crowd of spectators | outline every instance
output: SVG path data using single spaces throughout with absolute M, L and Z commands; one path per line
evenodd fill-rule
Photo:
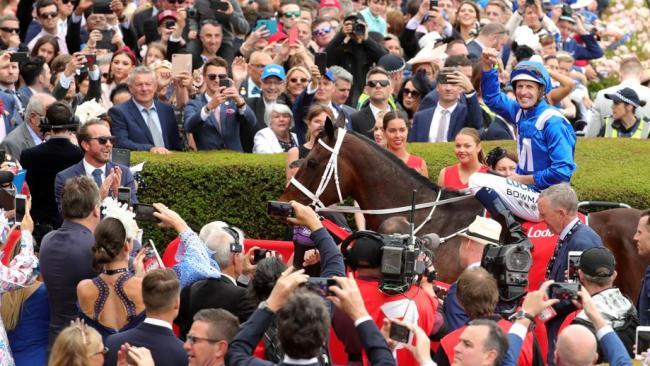
M 138 178 L 115 156 L 137 150 L 166 155 L 181 151 L 229 150 L 245 153 L 287 153 L 286 178 L 290 182 L 328 123 L 369 138 L 411 168 L 447 189 L 464 190 L 472 186 L 470 176 L 487 172 L 513 177 L 522 151 L 483 150 L 481 140 L 516 140 L 520 132 L 495 101 L 502 95 L 514 96 L 512 72 L 547 70 L 552 82 L 536 96 L 568 123 L 573 147 L 576 136 L 647 139 L 650 135 L 650 78 L 642 60 L 623 45 L 632 36 L 607 24 L 605 17 L 611 10 L 608 0 L 362 0 L 12 0 L 0 2 L 0 169 L 26 178 L 15 186 L 0 173 L 1 190 L 30 196 L 21 216 L 16 201 L 0 215 L 4 256 L 0 269 L 1 314 L 0 331 L 0 365 L 322 365 L 345 361 L 378 365 L 588 365 L 600 361 L 616 365 L 631 365 L 637 325 L 650 325 L 650 271 L 645 273 L 639 299 L 629 299 L 614 286 L 616 260 L 595 231 L 578 221 L 576 193 L 565 183 L 540 187 L 537 215 L 559 239 L 543 280 L 532 287 L 509 318 L 504 316 L 498 280 L 481 265 L 486 246 L 525 242 L 526 236 L 509 214 L 505 224 L 479 216 L 461 236 L 460 277 L 445 290 L 426 274 L 397 293 L 383 291 L 382 236 L 371 233 L 358 237 L 353 248 L 342 252 L 313 209 L 292 201 L 295 216 L 288 220 L 302 237 L 291 259 L 270 251 L 258 259 L 255 248 L 244 247 L 244 232 L 221 221 L 206 223 L 197 234 L 176 212 L 160 203 L 152 205 L 153 219 L 179 236 L 166 269 L 127 207 L 138 203 Z M 458 163 L 431 174 L 424 159 L 408 152 L 408 142 L 454 142 Z M 576 280 L 582 286 L 571 299 L 549 299 L 548 288 L 567 279 L 569 253 L 581 251 Z M 650 257 L 650 213 L 643 211 L 635 237 L 639 257 Z M 381 234 L 409 233 L 409 222 L 400 217 L 384 221 Z M 615 71 L 605 59 L 606 51 L 614 52 L 619 61 Z M 609 87 L 589 92 L 592 84 L 607 82 Z M 399 330 L 407 329 L 409 338 L 395 341 Z M 541 76 L 516 79 L 541 84 Z M 362 214 L 355 216 L 358 229 L 365 226 Z M 329 340 L 333 331 L 343 346 Z

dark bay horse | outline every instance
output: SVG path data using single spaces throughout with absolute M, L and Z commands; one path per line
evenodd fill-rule
M 461 196 L 458 192 L 446 191 L 408 167 L 395 155 L 366 138 L 353 132 L 346 132 L 334 162 L 336 166 L 335 175 L 324 188 L 318 198 L 325 206 L 339 202 L 338 182 L 341 198 L 352 197 L 363 210 L 393 208 L 411 205 L 412 190 L 417 190 L 415 203 L 425 203 L 440 200 Z M 636 249 L 631 240 L 638 221 L 639 211 L 627 209 L 614 215 L 607 210 L 590 215 L 590 222 L 617 257 L 618 276 L 617 281 L 622 291 L 636 300 L 644 267 L 636 254 Z M 330 160 L 340 132 L 328 121 L 316 144 L 304 161 L 294 178 L 312 193 L 316 192 L 326 171 L 332 168 Z M 443 238 L 467 227 L 475 217 L 483 213 L 483 207 L 474 197 L 465 200 L 437 206 L 430 220 L 423 227 L 418 234 L 435 233 Z M 456 237 L 439 246 L 436 252 L 436 266 L 440 280 L 451 284 L 460 274 L 459 251 L 460 239 Z M 313 200 L 293 184 L 289 184 L 279 199 L 283 201 L 295 200 L 304 204 L 311 204 Z M 381 215 L 365 215 L 367 228 L 375 231 L 384 220 L 392 216 L 403 216 L 410 219 L 409 212 Z M 415 221 L 416 227 L 421 224 L 430 213 L 430 208 L 416 210 Z M 617 217 L 625 216 L 628 221 L 627 230 L 623 230 Z M 629 224 L 632 220 L 634 224 L 631 233 Z

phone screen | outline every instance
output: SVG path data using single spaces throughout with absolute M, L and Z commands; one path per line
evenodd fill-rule
M 145 252 L 144 261 L 144 265 L 145 273 L 155 269 L 161 269 L 165 267 L 163 265 L 157 250 L 153 242 L 149 240 L 148 244 L 146 244 L 144 248 Z
M 325 74 L 327 67 L 327 54 L 325 53 L 319 52 L 315 54 L 315 64 L 318 66 L 321 76 L 325 75 Z
M 23 63 L 27 62 L 29 57 L 27 52 L 16 52 L 11 54 L 10 61 L 13 62 Z
M 15 203 L 15 220 L 17 223 L 22 222 L 26 212 L 26 196 L 21 194 L 17 194 L 16 196 Z
M 410 335 L 410 330 L 405 326 L 398 324 L 394 322 L 391 322 L 391 326 L 390 333 L 389 337 L 394 340 L 401 343 L 408 343 Z
M 291 217 L 294 215 L 293 208 L 290 203 L 285 202 L 273 201 L 269 201 L 267 204 L 267 212 L 269 216 L 282 218 Z
M 568 256 L 568 275 L 567 280 L 570 282 L 578 282 L 578 271 L 580 264 L 580 259 L 582 252 L 570 252 Z
M 155 208 L 151 205 L 147 204 L 134 204 L 134 210 L 136 222 L 137 221 L 158 222 L 158 219 L 152 214 L 155 212 Z
M 126 203 L 129 207 L 131 204 L 131 195 L 130 188 L 128 187 L 119 187 L 118 190 L 118 195 L 117 199 L 119 203 Z
M 636 354 L 641 355 L 642 352 L 646 352 L 650 347 L 650 327 L 645 326 L 637 327 L 636 342 Z

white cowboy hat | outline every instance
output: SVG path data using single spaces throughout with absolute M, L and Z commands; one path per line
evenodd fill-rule
M 500 233 L 502 229 L 501 224 L 494 220 L 486 217 L 476 216 L 475 220 L 470 224 L 466 231 L 460 234 L 459 235 L 481 244 L 499 244 Z

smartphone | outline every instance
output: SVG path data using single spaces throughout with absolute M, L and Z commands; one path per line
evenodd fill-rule
M 253 256 L 253 260 L 255 264 L 259 263 L 259 262 L 265 258 L 266 258 L 267 253 L 271 252 L 270 251 L 266 249 L 254 249 Z
M 0 188 L 0 209 L 2 209 L 6 211 L 14 210 L 15 206 L 15 190 L 12 188 Z
M 159 222 L 159 220 L 152 214 L 156 211 L 153 205 L 147 204 L 142 204 L 138 203 L 133 205 L 135 216 L 136 221 L 153 222 Z
M 324 76 L 327 68 L 327 54 L 325 53 L 319 52 L 315 54 L 315 63 L 318 67 L 321 76 Z
M 278 27 L 276 19 L 258 19 L 256 23 L 254 30 L 256 30 L 262 26 L 263 25 L 265 26 L 266 30 L 268 30 L 270 36 L 276 33 L 277 33 L 277 27 Z
M 290 29 L 288 33 L 288 43 L 291 47 L 291 45 L 296 45 L 298 41 L 298 27 L 294 27 Z
M 568 271 L 567 282 L 575 283 L 579 282 L 578 271 L 580 264 L 580 258 L 583 252 L 581 251 L 569 251 L 568 256 L 568 265 L 567 267 Z
M 89 68 L 92 68 L 96 63 L 96 54 L 85 54 L 86 61 L 85 66 Z
M 223 87 L 227 88 L 231 86 L 231 82 L 230 79 L 220 79 L 219 82 L 219 87 Z
M 130 150 L 126 149 L 117 148 L 113 148 L 112 150 L 111 161 L 115 163 L 119 164 L 125 167 L 130 167 Z
M 389 338 L 394 340 L 400 343 L 409 344 L 410 332 L 409 328 L 403 325 L 397 323 L 391 320 L 391 327 L 390 331 Z
M 107 29 L 109 30 L 102 30 L 101 32 L 102 36 L 101 40 L 97 42 L 96 47 L 96 48 L 101 49 L 109 49 L 109 51 L 112 47 L 112 40 L 114 33 L 115 32 L 111 29 Z
M 329 290 L 329 286 L 336 286 L 337 284 L 335 280 L 331 278 L 315 277 L 310 277 L 306 285 L 307 288 L 317 293 L 323 297 L 330 296 L 334 296 L 333 292 Z
M 110 7 L 110 1 L 102 0 L 95 0 L 93 3 L 92 9 L 92 13 L 99 14 L 112 14 L 113 12 Z
M 172 55 L 172 64 L 171 73 L 173 77 L 179 76 L 183 72 L 189 73 L 189 75 L 192 75 L 192 54 L 186 53 L 176 53 Z
M 438 7 L 438 0 L 430 0 L 429 3 L 429 10 L 432 11 L 436 10 Z
M 268 215 L 275 218 L 279 218 L 283 219 L 289 217 L 294 217 L 294 212 L 293 208 L 290 203 L 286 202 L 272 201 L 268 201 L 267 206 L 267 211 Z
M 571 283 L 566 282 L 562 283 L 552 283 L 548 289 L 548 299 L 570 300 L 578 298 L 578 293 L 581 287 L 579 283 Z
M 636 355 L 641 356 L 642 353 L 647 351 L 650 346 L 650 326 L 637 326 L 636 331 Z
M 15 197 L 15 222 L 17 223 L 22 222 L 26 212 L 26 203 L 27 199 L 26 195 L 20 194 L 16 194 Z
M 147 243 L 144 247 L 145 252 L 143 261 L 145 272 L 148 272 L 155 269 L 164 269 L 165 267 L 155 246 L 152 240 L 150 238 Z
M 10 62 L 24 63 L 28 61 L 29 57 L 27 52 L 16 52 L 12 53 L 10 58 Z
M 210 9 L 216 10 L 224 12 L 228 10 L 228 5 L 227 1 L 212 0 L 210 3 Z
M 117 198 L 118 202 L 122 204 L 126 203 L 130 208 L 131 204 L 131 189 L 128 187 L 119 187 L 118 190 L 118 194 Z

